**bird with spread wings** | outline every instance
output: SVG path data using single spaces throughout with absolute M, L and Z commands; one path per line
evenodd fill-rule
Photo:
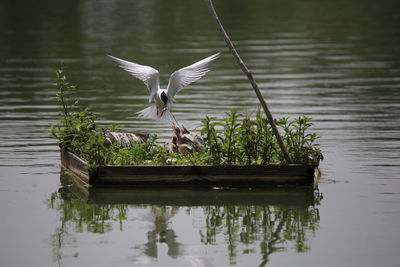
M 159 72 L 154 68 L 120 59 L 116 57 L 108 55 L 117 65 L 135 77 L 144 82 L 148 89 L 150 94 L 149 98 L 149 102 L 155 101 L 153 105 L 138 112 L 140 118 L 141 117 L 159 120 L 173 124 L 178 124 L 171 112 L 170 113 L 169 107 L 174 101 L 175 95 L 185 87 L 203 77 L 206 73 L 210 71 L 210 66 L 212 62 L 218 58 L 220 53 L 218 53 L 201 60 L 186 67 L 180 69 L 171 74 L 168 85 L 166 89 L 161 89 L 159 83 Z

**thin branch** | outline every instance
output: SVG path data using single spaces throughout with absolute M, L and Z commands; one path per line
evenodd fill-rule
M 282 152 L 285 159 L 288 164 L 293 163 L 290 157 L 287 149 L 283 141 L 275 123 L 272 114 L 271 114 L 267 105 L 252 74 L 245 64 L 235 48 L 229 37 L 225 31 L 222 24 L 219 19 L 217 14 L 214 8 L 212 0 L 204 0 L 206 3 L 218 28 L 222 35 L 237 64 L 241 67 L 242 71 L 245 73 L 253 88 L 258 98 L 270 124 L 272 128 L 274 135 L 275 135 Z

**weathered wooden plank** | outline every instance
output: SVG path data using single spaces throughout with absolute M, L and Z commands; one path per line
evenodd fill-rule
M 84 182 L 89 183 L 90 177 L 89 171 L 88 168 L 88 162 L 80 158 L 71 152 L 70 152 L 65 149 L 61 149 L 61 162 L 63 167 L 71 171 L 82 179 Z
M 62 172 L 60 179 L 66 190 L 70 190 L 75 196 L 87 202 L 99 204 L 167 205 L 178 206 L 190 206 L 222 205 L 226 206 L 235 205 L 271 205 L 305 207 L 315 204 L 315 192 L 313 188 L 309 186 L 300 186 L 280 187 L 258 188 L 250 189 L 246 188 L 234 189 L 227 188 L 221 189 L 199 188 L 195 187 L 175 188 L 156 187 L 150 188 L 103 186 L 82 186 L 80 179 L 72 174 L 67 172 Z
M 312 185 L 314 182 L 314 168 L 303 165 L 286 165 L 264 166 L 257 165 L 247 166 L 242 166 L 234 165 L 232 166 L 126 166 L 122 167 L 114 166 L 102 166 L 97 169 L 96 177 L 93 180 L 93 184 L 112 183 L 117 184 L 122 183 L 154 186 L 155 184 L 162 185 L 177 184 L 175 185 L 195 184 L 199 185 L 202 184 L 214 186 L 245 186 L 250 187 L 266 185 L 287 184 L 308 184 Z
M 155 187 L 166 186 L 189 186 L 191 185 L 213 187 L 260 187 L 272 185 L 302 184 L 309 185 L 315 185 L 317 169 L 311 166 L 294 164 L 288 165 L 253 165 L 191 166 L 179 166 L 175 165 L 171 166 L 100 166 L 90 173 L 87 168 L 88 164 L 85 160 L 81 159 L 72 153 L 62 149 L 61 156 L 63 166 L 77 175 L 87 183 L 91 185 L 122 185 Z

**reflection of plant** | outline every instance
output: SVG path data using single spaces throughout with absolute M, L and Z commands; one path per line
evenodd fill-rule
M 50 208 L 60 211 L 61 220 L 64 226 L 66 222 L 73 222 L 75 226 L 75 231 L 79 232 L 86 231 L 94 233 L 104 233 L 111 230 L 113 222 L 119 222 L 122 228 L 122 222 L 126 219 L 127 205 L 108 204 L 102 205 L 90 203 L 86 203 L 78 198 L 73 197 L 71 192 L 66 190 L 61 190 L 61 192 L 53 193 L 48 203 Z
M 237 248 L 239 244 L 248 245 L 259 242 L 260 250 L 263 256 L 263 262 L 261 266 L 265 265 L 268 261 L 269 255 L 274 252 L 285 250 L 287 242 L 294 242 L 294 247 L 297 252 L 303 252 L 309 250 L 307 243 L 307 236 L 309 232 L 315 233 L 320 219 L 318 208 L 314 206 L 300 208 L 292 207 L 268 206 L 208 206 L 203 208 L 206 216 L 206 230 L 200 231 L 201 241 L 205 244 L 217 245 L 217 236 L 223 235 L 227 246 L 231 263 L 235 263 L 237 255 Z M 320 199 L 322 197 L 317 193 L 316 198 Z M 246 250 L 249 254 L 252 250 Z
M 64 186 L 60 191 L 52 194 L 48 202 L 49 207 L 58 211 L 61 223 L 53 237 L 54 254 L 58 261 L 62 258 L 61 248 L 73 240 L 73 236 L 68 235 L 69 231 L 97 233 L 101 234 L 111 231 L 114 224 L 119 221 L 120 230 L 124 232 L 123 223 L 127 219 L 128 209 L 144 209 L 149 212 L 151 216 L 145 218 L 150 219 L 150 229 L 141 231 L 147 238 L 146 243 L 134 246 L 140 249 L 141 253 L 152 258 L 157 258 L 160 244 L 168 247 L 168 255 L 173 258 L 179 258 L 183 245 L 176 234 L 175 226 L 171 220 L 179 211 L 184 211 L 188 214 L 198 214 L 199 210 L 203 212 L 204 228 L 200 228 L 200 241 L 206 246 L 222 244 L 226 244 L 230 263 L 234 265 L 241 254 L 260 253 L 262 257 L 262 262 L 259 266 L 264 266 L 272 253 L 286 250 L 290 245 L 298 252 L 303 252 L 310 249 L 308 242 L 309 237 L 314 234 L 318 228 L 320 218 L 318 209 L 322 196 L 318 191 L 314 191 L 314 197 L 311 191 L 307 191 L 305 197 L 300 196 L 295 206 L 279 205 L 213 205 L 182 208 L 178 206 L 164 205 L 137 205 L 133 206 L 90 203 L 75 197 L 77 188 L 73 186 Z M 313 202 L 309 202 L 313 196 Z
M 74 241 L 69 234 L 71 229 L 76 232 L 85 232 L 98 233 L 102 234 L 111 231 L 114 222 L 119 222 L 121 232 L 123 229 L 123 221 L 127 219 L 127 205 L 109 205 L 111 204 L 101 205 L 92 203 L 88 203 L 80 199 L 75 197 L 68 187 L 63 187 L 59 192 L 53 193 L 48 201 L 49 208 L 58 210 L 61 224 L 52 236 L 53 254 L 54 260 L 58 262 L 59 266 L 63 257 L 62 250 L 63 247 Z
M 148 242 L 144 246 L 144 253 L 151 257 L 157 258 L 158 254 L 158 243 L 165 243 L 168 247 L 168 255 L 175 259 L 179 256 L 181 244 L 176 241 L 177 237 L 168 220 L 175 215 L 178 209 L 177 207 L 163 206 L 151 206 L 151 210 L 153 217 L 153 229 L 147 232 L 147 236 Z

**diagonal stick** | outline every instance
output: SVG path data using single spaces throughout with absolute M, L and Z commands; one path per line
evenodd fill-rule
M 235 59 L 237 64 L 239 65 L 248 78 L 261 104 L 274 133 L 282 152 L 286 162 L 289 164 L 293 162 L 290 157 L 287 149 L 281 137 L 273 118 L 272 114 L 271 114 L 267 105 L 252 74 L 249 70 L 236 50 L 234 46 L 229 37 L 225 31 L 222 24 L 219 19 L 217 14 L 214 8 L 212 0 L 203 0 L 205 1 L 212 16 L 228 47 Z

